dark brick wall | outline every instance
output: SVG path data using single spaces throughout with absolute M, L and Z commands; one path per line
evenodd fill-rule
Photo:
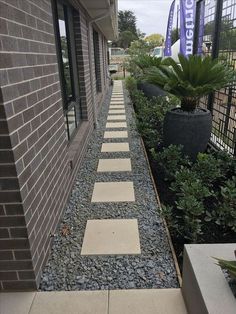
M 38 285 L 42 268 L 46 261 L 49 253 L 51 241 L 50 234 L 55 232 L 73 183 L 77 171 L 86 148 L 87 142 L 93 128 L 93 99 L 99 104 L 106 93 L 105 79 L 103 80 L 102 93 L 98 98 L 95 90 L 94 59 L 90 65 L 89 58 L 88 32 L 92 33 L 92 26 L 88 22 L 88 17 L 86 12 L 78 6 L 78 12 L 74 12 L 74 29 L 76 46 L 77 64 L 79 77 L 83 120 L 73 141 L 68 145 L 64 124 L 59 77 L 50 0 L 0 0 L 0 290 L 9 290 L 35 289 Z M 105 61 L 101 64 L 102 72 L 106 65 Z M 105 40 L 100 33 L 100 41 Z M 92 81 L 89 72 L 92 71 Z

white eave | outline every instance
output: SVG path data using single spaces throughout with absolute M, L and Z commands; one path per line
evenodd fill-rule
M 108 40 L 113 40 L 117 38 L 118 34 L 118 7 L 117 0 L 80 0 L 80 1 L 88 13 L 92 20 L 94 20 L 97 25 L 101 31 Z M 98 19 L 97 21 L 95 20 Z

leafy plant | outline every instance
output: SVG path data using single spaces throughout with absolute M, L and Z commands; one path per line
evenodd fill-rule
M 165 172 L 166 180 L 170 181 L 174 181 L 176 171 L 177 171 L 182 167 L 180 166 L 185 166 L 190 165 L 190 161 L 187 157 L 183 155 L 182 150 L 182 146 L 171 145 L 157 153 L 153 150 L 152 151 L 152 157 L 157 161 L 164 171 Z
M 159 87 L 176 96 L 181 99 L 181 108 L 185 111 L 193 111 L 196 107 L 200 97 L 208 94 L 213 91 L 224 87 L 235 79 L 235 71 L 221 63 L 217 59 L 213 60 L 210 56 L 203 58 L 200 56 L 194 55 L 187 58 L 182 55 L 179 55 L 180 66 L 171 58 L 165 59 L 159 67 L 153 67 L 148 70 L 147 75 L 147 81 L 151 83 L 159 86 Z
M 130 94 L 131 94 L 135 91 L 137 90 L 137 82 L 135 78 L 131 76 L 128 76 L 125 80 L 125 85 Z
M 163 58 L 156 58 L 156 57 L 145 54 L 139 56 L 134 59 L 135 64 L 145 73 L 145 70 L 152 67 L 157 67 L 157 68 L 161 65 L 162 59 Z
M 143 96 L 136 98 L 136 110 L 137 126 L 140 133 L 143 137 L 146 143 L 149 148 L 155 148 L 162 143 L 163 131 L 163 125 L 164 117 L 167 111 L 175 106 L 176 102 L 174 98 L 170 99 L 166 99 L 166 97 L 153 98 L 150 100 L 141 94 Z
M 212 154 L 199 153 L 197 157 L 197 160 L 192 169 L 194 171 L 198 174 L 199 178 L 201 178 L 202 182 L 208 186 L 212 186 L 212 184 L 221 178 L 224 174 L 222 171 L 221 167 L 221 163 L 219 159 L 215 158 Z
M 197 173 L 183 166 L 179 171 L 176 171 L 175 176 L 175 181 L 171 184 L 171 188 L 176 194 L 177 198 L 176 203 L 176 207 L 183 213 L 180 217 L 182 232 L 184 237 L 196 243 L 199 237 L 202 233 L 202 223 L 203 223 L 201 218 L 205 211 L 204 202 L 205 198 L 211 196 L 211 193 L 208 187 L 203 185 L 203 182 L 198 177 Z
M 236 178 L 235 176 L 231 178 L 233 179 L 228 179 L 222 187 L 221 185 L 220 196 L 221 200 L 216 210 L 216 217 L 217 215 L 216 223 L 220 225 L 225 228 L 229 228 L 233 230 L 232 231 L 236 232 Z
M 236 260 L 234 261 L 230 261 L 222 259 L 217 258 L 213 258 L 216 259 L 218 263 L 216 264 L 218 265 L 223 269 L 227 270 L 230 275 L 235 278 L 236 278 Z M 236 258 L 236 249 L 234 252 Z

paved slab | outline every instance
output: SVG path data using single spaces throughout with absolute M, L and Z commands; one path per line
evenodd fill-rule
M 108 114 L 110 115 L 111 114 L 125 114 L 125 109 L 117 110 L 118 109 L 111 110 L 113 109 L 109 110 Z
M 96 314 L 108 314 L 108 291 L 102 290 L 104 291 L 89 291 L 51 292 L 41 292 L 37 293 L 30 312 L 29 314 Z
M 104 134 L 104 138 L 128 138 L 128 132 L 126 131 L 105 131 Z
M 187 314 L 182 295 L 180 289 L 150 289 L 144 290 L 116 290 L 110 291 L 109 306 L 109 314 Z
M 95 183 L 91 201 L 94 202 L 134 202 L 135 198 L 133 182 L 129 182 L 125 181 L 123 182 L 97 182 Z
M 110 104 L 109 109 L 114 110 L 118 110 L 125 109 L 125 106 L 122 104 L 118 104 L 116 105 L 111 105 Z
M 109 121 L 113 120 L 114 121 L 125 121 L 126 119 L 126 115 L 108 115 L 107 120 Z
M 36 294 L 35 292 L 19 292 L 13 293 L 15 292 L 11 292 L 9 293 L 0 293 L 0 314 L 28 314 Z
M 99 161 L 97 171 L 100 172 L 116 172 L 127 171 L 131 171 L 131 159 L 129 158 L 119 158 L 115 159 L 99 159 Z
M 102 145 L 101 152 L 128 152 L 129 150 L 129 143 L 103 143 Z
M 127 123 L 125 122 L 107 122 L 106 124 L 106 128 L 127 128 Z
M 87 223 L 82 248 L 81 255 L 122 255 L 141 254 L 139 237 L 138 224 L 137 219 L 105 219 L 103 220 L 88 220 Z
M 110 103 L 110 105 L 123 105 L 124 107 L 125 103 L 123 100 L 111 100 Z

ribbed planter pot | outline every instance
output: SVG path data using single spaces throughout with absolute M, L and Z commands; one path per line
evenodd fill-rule
M 149 83 L 144 82 L 140 82 L 137 84 L 137 88 L 143 92 L 145 96 L 149 98 L 161 96 L 166 96 L 166 93 L 161 89 L 157 86 Z
M 164 121 L 163 133 L 164 137 L 164 146 L 167 147 L 172 144 L 175 145 L 183 145 L 183 150 L 184 154 L 188 155 L 192 160 L 195 160 L 199 152 L 203 152 L 205 151 L 211 135 L 212 125 L 212 116 L 209 110 L 203 109 L 199 109 L 194 112 L 187 112 L 183 111 L 179 108 L 175 108 L 167 112 Z

